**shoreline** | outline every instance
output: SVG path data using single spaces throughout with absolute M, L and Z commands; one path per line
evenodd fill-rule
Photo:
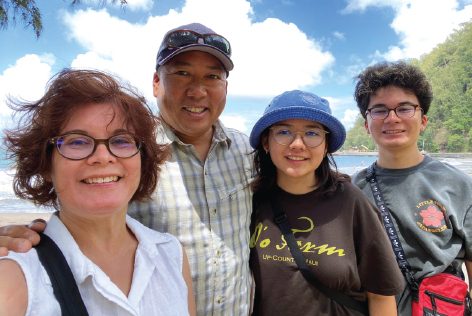
M 12 212 L 8 213 L 0 213 L 0 226 L 13 225 L 13 224 L 26 225 L 30 224 L 32 220 L 42 218 L 40 219 L 48 220 L 52 214 L 53 212 L 47 213 L 49 212 L 44 212 L 38 213 L 40 212 L 22 213 L 15 213 Z
M 3 226 L 15 224 L 25 225 L 30 224 L 32 220 L 40 218 L 48 220 L 54 210 L 49 211 L 44 210 L 29 212 L 0 212 L 0 227 Z M 439 160 L 445 160 L 445 162 L 450 163 L 447 159 L 458 159 L 459 164 L 452 163 L 457 168 L 472 177 L 472 153 L 429 153 L 427 154 Z M 332 155 L 336 156 L 377 156 L 378 152 L 358 152 L 344 151 L 342 152 L 337 152 Z
M 464 158 L 468 159 L 468 158 L 472 159 L 472 152 L 456 153 L 427 153 L 427 152 L 424 154 L 437 158 Z M 333 153 L 333 156 L 338 156 L 336 155 L 343 156 L 377 156 L 379 152 L 375 151 L 368 151 L 364 152 L 358 151 L 340 151 Z

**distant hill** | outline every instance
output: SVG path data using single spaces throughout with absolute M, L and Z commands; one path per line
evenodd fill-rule
M 428 116 L 429 122 L 426 130 L 419 140 L 419 148 L 429 152 L 472 152 L 472 21 L 462 25 L 460 29 L 450 35 L 444 43 L 440 44 L 428 54 L 411 61 L 422 69 L 430 81 L 433 89 L 434 98 Z M 346 142 L 342 149 L 347 150 L 355 148 L 360 150 L 364 149 L 375 150 L 375 145 L 365 131 L 363 118 L 359 115 L 354 127 L 348 131 Z

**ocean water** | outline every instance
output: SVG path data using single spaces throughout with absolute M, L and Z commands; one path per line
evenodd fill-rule
M 45 212 L 52 211 L 52 209 L 38 207 L 27 201 L 18 199 L 13 193 L 12 182 L 13 176 L 15 172 L 11 167 L 8 161 L 0 159 L 0 213 L 15 212 Z M 355 172 L 368 166 L 378 158 L 374 155 L 335 155 L 334 158 L 339 170 L 350 175 L 354 174 Z M 451 164 L 467 173 L 472 175 L 472 158 L 439 158 L 440 160 Z

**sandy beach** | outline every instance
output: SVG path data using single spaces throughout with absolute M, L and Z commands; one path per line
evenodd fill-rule
M 0 226 L 2 226 L 14 224 L 28 224 L 33 220 L 38 218 L 42 218 L 43 219 L 48 220 L 52 213 L 0 213 Z

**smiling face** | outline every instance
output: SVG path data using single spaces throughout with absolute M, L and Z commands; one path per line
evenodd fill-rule
M 379 151 L 412 153 L 418 151 L 417 142 L 421 132 L 425 129 L 427 122 L 427 118 L 418 107 L 412 118 L 400 118 L 391 110 L 386 119 L 379 119 L 373 120 L 368 113 L 365 123 L 366 130 L 372 137 L 379 148 Z M 407 90 L 394 86 L 387 86 L 377 90 L 370 98 L 368 109 L 381 105 L 386 107 L 392 109 L 402 104 L 419 104 L 417 97 L 412 93 Z
M 272 130 L 266 139 L 262 140 L 264 149 L 269 152 L 271 159 L 277 169 L 277 184 L 283 189 L 289 192 L 293 192 L 295 187 L 309 189 L 314 187 L 317 183 L 315 174 L 315 170 L 319 167 L 327 151 L 326 137 L 318 147 L 307 147 L 301 137 L 302 133 L 299 133 L 291 143 L 287 145 L 282 145 L 275 141 Z M 272 126 L 282 126 L 296 132 L 309 130 L 315 128 L 325 129 L 321 124 L 306 120 L 292 119 L 279 122 Z
M 164 65 L 154 74 L 153 87 L 154 94 L 157 98 L 160 114 L 164 121 L 174 129 L 177 136 L 183 141 L 190 144 L 202 137 L 210 141 L 213 133 L 212 126 L 217 121 L 225 106 L 227 89 L 226 72 L 219 60 L 207 53 L 198 51 L 189 51 L 177 55 Z
M 63 157 L 54 148 L 52 160 L 51 178 L 61 206 L 61 211 L 81 217 L 93 218 L 95 216 L 126 213 L 128 203 L 137 189 L 140 181 L 141 159 L 140 154 L 124 159 L 111 155 L 104 144 L 100 144 L 91 156 L 82 160 L 70 160 Z M 61 134 L 72 132 L 80 132 L 96 139 L 107 139 L 114 135 L 127 131 L 123 123 L 123 114 L 111 104 L 106 103 L 90 104 L 79 106 L 72 112 L 71 116 L 61 130 Z

